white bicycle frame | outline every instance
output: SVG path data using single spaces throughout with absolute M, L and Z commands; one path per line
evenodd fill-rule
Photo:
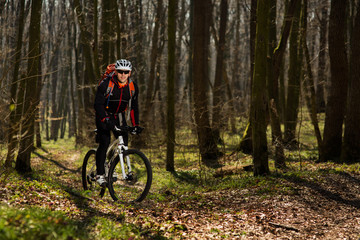
M 122 134 L 121 136 L 120 134 L 117 139 L 109 146 L 107 151 L 106 156 L 109 156 L 110 152 L 114 149 L 116 154 L 114 154 L 110 160 L 104 164 L 109 164 L 114 160 L 117 155 L 119 156 L 120 165 L 121 165 L 122 176 L 125 181 L 128 177 L 125 171 L 125 167 L 123 151 L 128 150 L 128 147 L 125 145 Z M 126 163 L 128 170 L 129 174 L 132 171 L 131 166 L 131 164 L 129 156 L 126 156 Z M 115 130 L 119 130 L 119 129 L 115 127 Z M 109 166 L 106 168 L 109 169 Z

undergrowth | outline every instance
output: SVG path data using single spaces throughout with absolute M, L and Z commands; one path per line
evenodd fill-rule
M 74 139 L 61 139 L 57 142 L 43 142 L 43 148 L 35 150 L 32 156 L 33 173 L 26 175 L 20 175 L 13 171 L 8 172 L 0 176 L 0 210 L 2 214 L 0 218 L 0 239 L 138 239 L 143 238 L 162 239 L 161 232 L 149 230 L 154 227 L 149 219 L 148 225 L 140 225 L 136 224 L 141 215 L 136 217 L 136 213 L 143 205 L 123 205 L 113 202 L 108 193 L 101 199 L 81 189 L 81 172 L 82 160 L 89 147 L 74 148 Z M 302 145 L 301 150 L 291 151 L 286 149 L 287 166 L 285 170 L 274 169 L 274 162 L 270 154 L 269 161 L 271 175 L 254 177 L 251 171 L 239 171 L 217 177 L 216 174 L 219 169 L 213 169 L 203 166 L 200 161 L 196 142 L 190 132 L 179 130 L 177 137 L 175 160 L 175 172 L 165 172 L 166 147 L 164 142 L 158 141 L 153 143 L 142 150 L 150 159 L 153 169 L 153 183 L 149 194 L 145 202 L 156 203 L 175 201 L 193 201 L 198 202 L 199 206 L 210 206 L 207 202 L 207 194 L 228 192 L 235 191 L 245 197 L 250 196 L 260 196 L 266 198 L 276 195 L 294 195 L 299 194 L 300 186 L 310 184 L 322 184 L 328 174 L 360 173 L 360 164 L 349 165 L 332 163 L 315 164 L 317 153 L 313 143 Z M 218 147 L 226 154 L 220 161 L 225 167 L 239 168 L 252 163 L 251 157 L 235 151 L 240 140 L 238 135 L 223 134 L 225 144 Z M 131 220 L 124 211 L 134 212 L 135 217 Z M 181 230 L 182 225 L 176 225 L 173 231 Z M 308 138 L 308 134 L 303 135 Z

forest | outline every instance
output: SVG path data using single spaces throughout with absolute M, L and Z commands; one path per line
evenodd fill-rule
M 360 233 L 360 67 L 360 17 L 360 0 L 89 0 L 0 0 L 0 115 L 0 206 L 0 239 L 277 239 L 282 237 L 292 239 L 359 239 Z M 131 136 L 129 146 L 143 151 L 150 161 L 153 172 L 153 182 L 148 196 L 143 202 L 134 204 L 115 203 L 106 192 L 104 197 L 81 187 L 81 171 L 84 157 L 89 149 L 96 149 L 94 98 L 107 66 L 119 59 L 128 59 L 132 64 L 131 78 L 139 87 L 140 126 L 145 128 L 141 135 Z

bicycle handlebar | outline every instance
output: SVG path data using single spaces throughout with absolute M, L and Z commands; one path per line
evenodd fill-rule
M 129 126 L 115 126 L 114 130 L 121 133 L 122 132 L 129 132 L 134 135 L 136 134 L 140 134 L 143 130 L 145 128 L 138 126 L 133 127 Z

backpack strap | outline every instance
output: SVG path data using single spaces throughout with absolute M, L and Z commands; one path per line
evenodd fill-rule
M 107 98 L 107 102 L 106 109 L 110 108 L 108 107 L 111 93 L 112 93 L 114 87 L 114 83 L 111 78 L 110 80 L 109 78 L 109 83 L 106 91 L 105 98 Z
M 129 85 L 130 93 L 131 98 L 135 92 L 135 87 L 133 81 L 130 81 Z
M 134 96 L 135 91 L 135 87 L 133 81 L 130 81 L 129 84 L 130 97 L 128 109 L 129 109 L 128 112 L 127 121 L 131 120 L 130 119 L 131 108 L 132 98 L 133 94 Z

